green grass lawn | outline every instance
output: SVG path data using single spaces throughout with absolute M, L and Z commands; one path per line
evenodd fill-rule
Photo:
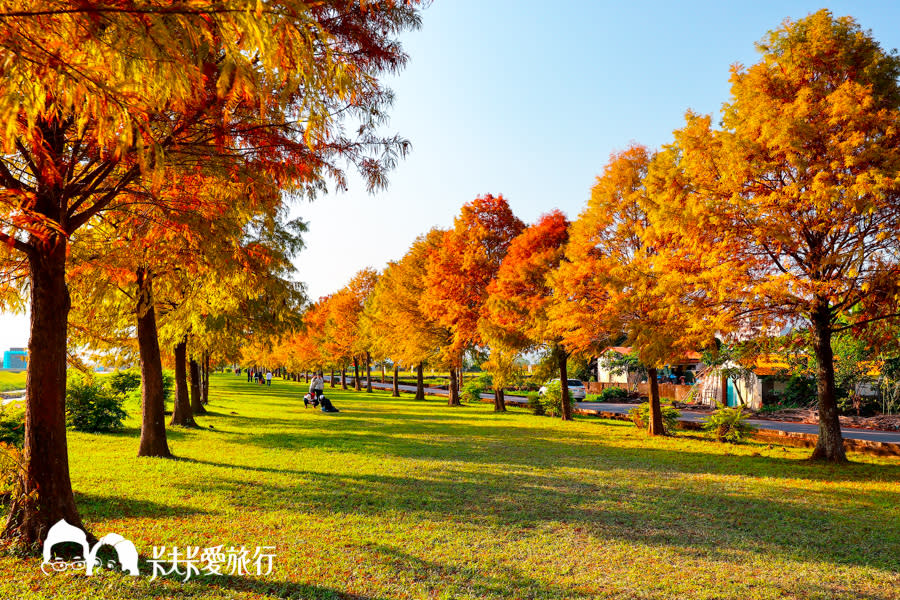
M 248 384 L 243 376 L 218 375 L 213 380 L 211 415 L 198 418 L 204 429 L 171 431 L 169 441 L 180 460 L 137 459 L 138 423 L 132 419 L 126 432 L 113 435 L 70 434 L 71 471 L 78 504 L 88 526 L 98 535 L 116 531 L 133 541 L 146 559 L 154 546 L 277 546 L 274 573 L 265 577 L 210 577 L 187 582 L 107 573 L 91 577 L 41 574 L 39 560 L 0 556 L 0 598 L 339 598 L 359 600 L 406 598 L 822 598 L 900 599 L 900 461 L 853 455 L 854 464 L 840 468 L 803 462 L 809 450 L 758 445 L 724 446 L 693 437 L 650 440 L 628 423 L 587 419 L 566 423 L 516 410 L 496 416 L 488 404 L 450 408 L 440 400 L 391 399 L 388 394 L 326 391 L 342 412 L 333 416 L 304 408 L 299 398 L 304 385 L 276 381 L 270 389 Z
M 0 392 L 24 389 L 26 384 L 26 372 L 24 371 L 17 372 L 7 371 L 0 371 Z

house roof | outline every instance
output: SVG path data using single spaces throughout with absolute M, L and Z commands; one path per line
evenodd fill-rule
M 699 363 L 702 357 L 700 353 L 692 351 L 684 353 L 684 356 L 669 364 L 676 365 L 691 365 Z M 601 356 L 608 352 L 616 352 L 623 355 L 627 355 L 632 353 L 633 347 L 616 346 L 612 346 L 604 349 L 600 354 Z
M 604 349 L 600 354 L 604 354 L 608 352 L 616 352 L 620 354 L 625 355 L 632 353 L 632 347 L 615 346 L 611 346 Z

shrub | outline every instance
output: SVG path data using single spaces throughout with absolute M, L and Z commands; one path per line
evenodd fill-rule
M 732 408 L 719 405 L 718 409 L 703 423 L 703 430 L 720 442 L 739 443 L 743 442 L 758 429 L 747 422 L 747 415 L 743 411 L 743 407 Z
M 874 416 L 878 411 L 880 404 L 876 398 L 867 396 L 863 396 L 855 393 L 844 393 L 839 390 L 839 396 L 837 400 L 838 407 L 842 415 L 867 417 Z
M 562 394 L 561 383 L 557 380 L 546 384 L 544 394 L 540 396 L 539 400 L 543 410 L 543 414 L 553 417 L 559 417 L 562 413 Z
M 678 410 L 669 405 L 661 405 L 662 419 L 664 432 L 667 436 L 674 434 L 680 414 Z M 628 414 L 638 429 L 647 429 L 649 425 L 649 402 L 645 402 L 631 409 Z
M 0 407 L 0 443 L 3 443 L 20 448 L 24 447 L 24 408 L 10 404 L 5 406 Z
M 460 395 L 460 400 L 463 402 L 469 402 L 476 403 L 481 401 L 481 394 L 485 392 L 489 387 L 486 383 L 484 377 L 478 377 L 477 379 L 470 381 L 463 386 Z
M 599 395 L 598 400 L 600 402 L 622 402 L 626 401 L 628 397 L 628 393 L 625 389 L 616 387 L 604 388 Z
M 790 378 L 784 391 L 780 394 L 780 398 L 783 405 L 789 407 L 805 407 L 816 402 L 817 398 L 817 393 L 816 382 L 814 378 L 795 375 Z
M 113 391 L 124 396 L 130 391 L 138 389 L 141 384 L 141 373 L 135 369 L 128 370 L 119 370 L 110 375 L 108 380 L 109 386 Z
M 540 394 L 537 392 L 528 392 L 526 395 L 528 407 L 534 415 L 542 416 L 545 414 L 543 404 L 542 405 Z
M 123 420 L 128 416 L 122 408 L 123 398 L 109 387 L 102 384 L 89 376 L 83 377 L 74 376 L 67 381 L 66 404 L 66 417 L 67 425 L 72 426 L 75 430 L 87 432 L 99 432 L 110 431 L 122 428 Z

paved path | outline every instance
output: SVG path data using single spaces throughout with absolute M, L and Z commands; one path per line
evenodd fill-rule
M 9 391 L 0 393 L 0 406 L 4 406 L 9 404 L 18 402 L 23 401 L 25 396 L 26 390 L 13 390 Z
M 818 425 L 758 419 L 750 419 L 747 421 L 761 429 L 818 435 Z M 893 432 L 842 427 L 842 434 L 844 438 L 893 443 L 900 443 L 900 432 Z M 636 405 L 628 404 L 577 402 L 577 408 L 624 414 Z M 682 420 L 694 422 L 702 422 L 710 413 L 685 410 L 680 410 Z
M 887 443 L 900 444 L 900 432 L 893 432 L 842 427 L 842 433 L 845 439 L 855 439 Z M 756 419 L 752 419 L 748 421 L 761 429 L 794 433 L 818 434 L 818 425 Z M 632 404 L 577 402 L 575 408 L 621 414 L 625 414 L 636 405 Z M 709 413 L 681 410 L 681 419 L 694 422 L 701 422 L 707 417 Z M 425 392 L 429 394 L 447 396 L 449 391 L 439 388 L 426 387 Z M 372 384 L 373 388 L 388 389 L 393 388 L 391 383 L 382 384 L 373 380 Z M 525 401 L 525 398 L 506 394 L 507 402 Z M 415 392 L 416 387 L 411 385 L 399 385 L 400 391 Z M 493 394 L 482 394 L 481 398 L 493 400 Z M 348 385 L 352 381 L 352 377 L 348 377 Z M 324 376 L 327 381 L 330 376 Z

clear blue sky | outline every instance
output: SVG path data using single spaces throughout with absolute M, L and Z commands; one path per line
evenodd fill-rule
M 387 261 L 401 257 L 416 236 L 435 226 L 449 227 L 462 204 L 482 193 L 504 194 L 519 217 L 528 222 L 557 207 L 574 219 L 586 203 L 591 185 L 611 153 L 635 141 L 654 147 L 668 142 L 687 110 L 714 114 L 728 98 L 729 67 L 735 63 L 752 64 L 758 58 L 753 44 L 787 17 L 800 18 L 825 6 L 837 15 L 851 15 L 887 49 L 900 48 L 900 1 L 818 2 L 795 1 L 743 2 L 602 1 L 538 2 L 531 0 L 437 0 L 423 13 L 423 29 L 403 36 L 410 61 L 407 69 L 389 81 L 397 96 L 389 131 L 397 131 L 413 143 L 412 154 L 392 174 L 389 190 L 370 196 L 356 180 L 348 193 L 322 196 L 313 203 L 295 206 L 294 213 L 310 222 L 307 249 L 296 259 L 300 280 L 306 282 L 312 298 L 335 291 L 363 266 L 382 268 Z M 0 349 L 27 343 L 26 320 L 0 317 Z
M 605 1 L 537 2 L 530 0 L 437 0 L 424 13 L 424 27 L 403 40 L 411 59 L 408 68 L 390 83 L 398 96 L 390 126 L 413 142 L 412 155 L 393 173 L 389 190 L 370 197 L 359 186 L 348 193 L 324 198 L 297 211 L 310 221 L 309 248 L 295 261 L 313 299 L 340 288 L 359 267 L 379 267 L 403 255 L 413 239 L 433 226 L 449 227 L 462 204 L 483 193 L 504 194 L 519 217 L 528 222 L 556 207 L 575 219 L 586 203 L 591 185 L 611 154 L 634 141 L 653 147 L 669 142 L 672 130 L 682 126 L 685 110 L 715 114 L 729 95 L 729 67 L 735 63 L 752 64 L 758 60 L 754 44 L 788 17 L 799 18 L 826 6 L 836 15 L 852 15 L 888 49 L 900 47 L 900 2 L 737 2 Z

